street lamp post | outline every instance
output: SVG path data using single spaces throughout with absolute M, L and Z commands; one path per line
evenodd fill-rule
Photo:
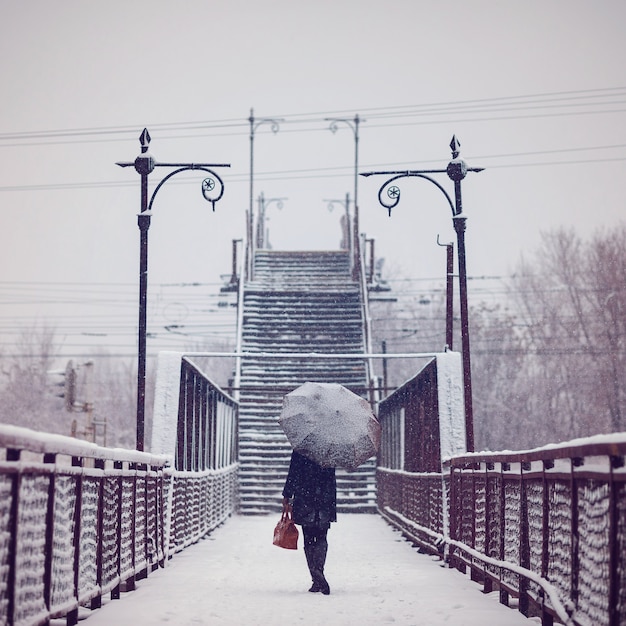
M 262 191 L 258 198 L 259 210 L 257 223 L 256 242 L 256 247 L 260 249 L 268 247 L 269 243 L 268 238 L 266 235 L 266 229 L 265 225 L 266 219 L 266 211 L 269 204 L 276 203 L 277 209 L 282 210 L 283 206 L 283 202 L 289 199 L 285 197 L 271 198 L 266 199 Z
M 179 173 L 191 170 L 199 170 L 210 174 L 202 180 L 202 194 L 207 201 L 211 202 L 214 211 L 216 201 L 221 200 L 224 190 L 223 180 L 210 168 L 231 166 L 227 164 L 181 163 L 158 163 L 148 151 L 151 139 L 148 130 L 144 129 L 140 136 L 141 154 L 132 162 L 118 162 L 117 166 L 124 167 L 134 166 L 141 179 L 141 189 L 140 212 L 138 216 L 138 225 L 140 232 L 139 306 L 138 345 L 137 414 L 136 450 L 144 451 L 145 413 L 147 313 L 148 257 L 148 236 L 154 200 L 161 187 L 171 178 Z M 149 199 L 148 177 L 156 167 L 176 168 L 160 180 Z
M 457 249 L 459 277 L 460 311 L 465 413 L 466 439 L 466 447 L 468 452 L 474 451 L 473 415 L 469 332 L 468 317 L 467 284 L 465 241 L 466 217 L 463 213 L 462 205 L 461 182 L 469 172 L 480 172 L 485 168 L 470 168 L 460 156 L 460 143 L 454 135 L 450 144 L 452 152 L 452 159 L 445 170 L 417 170 L 364 172 L 361 176 L 382 175 L 390 176 L 380 188 L 378 194 L 378 198 L 381 205 L 387 208 L 390 216 L 392 208 L 398 205 L 401 194 L 400 189 L 394 182 L 405 177 L 415 177 L 424 179 L 435 185 L 443 194 L 447 200 L 452 212 L 453 225 L 457 236 Z M 454 203 L 444 187 L 429 174 L 441 174 L 445 172 L 454 183 Z
M 254 209 L 253 205 L 254 191 L 254 140 L 256 131 L 258 127 L 265 123 L 270 124 L 273 134 L 277 133 L 280 127 L 280 123 L 284 119 L 266 118 L 256 119 L 253 110 L 251 107 L 250 116 L 248 119 L 250 127 L 250 158 L 249 203 L 248 223 L 247 226 L 248 230 L 247 259 L 246 267 L 250 278 L 252 278 L 252 251 L 254 247 Z
M 340 204 L 343 206 L 345 213 L 345 224 L 343 228 L 343 239 L 344 237 L 343 245 L 345 249 L 350 250 L 351 227 L 350 222 L 350 211 L 349 213 L 350 200 L 349 193 L 346 193 L 346 196 L 344 200 L 334 199 L 326 199 L 323 201 L 328 203 L 328 210 L 333 211 L 335 204 Z
M 359 126 L 362 121 L 357 113 L 353 119 L 345 118 L 326 118 L 330 123 L 329 129 L 334 133 L 338 131 L 338 126 L 341 122 L 345 124 L 352 130 L 354 137 L 354 211 L 353 222 L 352 245 L 348 247 L 353 251 L 353 278 L 357 280 L 360 263 L 360 247 L 358 195 L 358 174 L 359 152 Z

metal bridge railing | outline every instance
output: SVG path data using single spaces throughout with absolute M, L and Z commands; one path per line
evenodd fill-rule
M 448 479 L 442 472 L 441 459 L 465 452 L 465 428 L 463 410 L 463 389 L 461 356 L 454 351 L 433 355 L 417 374 L 380 403 L 378 416 L 381 427 L 381 442 L 378 456 L 377 479 L 378 510 L 390 523 L 397 527 L 425 550 L 436 554 L 441 551 L 448 532 Z
M 520 611 L 527 615 L 541 615 L 543 624 L 552 624 L 554 618 L 574 625 L 615 626 L 626 623 L 626 472 L 623 464 L 626 453 L 626 434 L 585 439 L 531 451 L 515 453 L 478 454 L 450 459 L 450 563 L 459 568 L 470 567 L 474 578 L 483 581 L 485 590 L 499 589 L 502 603 L 508 603 L 509 595 L 518 598 Z
M 423 550 L 444 556 L 450 565 L 464 571 L 469 568 L 472 578 L 483 583 L 485 592 L 499 591 L 501 603 L 509 604 L 510 597 L 516 598 L 519 610 L 527 616 L 539 616 L 544 626 L 557 622 L 575 626 L 615 626 L 626 624 L 626 557 L 626 434 L 600 436 L 523 452 L 452 454 L 442 444 L 441 431 L 447 429 L 445 414 L 441 414 L 441 381 L 432 363 L 381 403 L 379 415 L 382 431 L 377 473 L 378 511 Z M 459 429 L 455 438 L 464 440 L 464 433 Z
M 66 616 L 68 623 L 76 623 L 79 605 L 99 606 L 102 595 L 110 592 L 112 597 L 119 597 L 121 587 L 132 588 L 136 579 L 162 564 L 167 552 L 164 541 L 165 515 L 164 484 L 167 480 L 167 459 L 140 452 L 103 448 L 71 438 L 39 433 L 12 426 L 0 426 L 0 553 L 0 624 L 43 624 L 52 618 Z
M 224 392 L 201 372 L 188 358 L 178 356 L 180 376 L 177 423 L 175 443 L 175 469 L 172 473 L 171 491 L 172 513 L 169 519 L 168 547 L 171 552 L 178 551 L 193 543 L 225 521 L 236 510 L 238 493 L 238 403 Z M 174 376 L 170 381 L 174 386 L 177 381 Z
M 178 360 L 177 368 L 180 396 L 178 421 L 174 417 L 171 454 L 152 454 L 128 450 L 105 448 L 71 438 L 0 424 L 0 624 L 27 626 L 49 623 L 51 619 L 65 617 L 67 624 L 77 624 L 79 606 L 98 608 L 105 594 L 118 599 L 122 590 L 133 590 L 135 582 L 166 563 L 167 559 L 218 526 L 234 511 L 237 488 L 236 430 L 237 405 L 192 365 Z M 178 431 L 184 441 L 180 467 L 173 467 Z M 194 445 L 200 453 L 189 456 L 188 445 Z

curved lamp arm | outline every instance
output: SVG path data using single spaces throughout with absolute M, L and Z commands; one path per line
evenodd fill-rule
M 422 173 L 408 171 L 396 175 L 384 182 L 380 188 L 378 194 L 379 203 L 387 209 L 390 217 L 392 209 L 399 204 L 401 196 L 401 191 L 399 187 L 393 184 L 396 180 L 407 177 L 415 177 L 424 179 L 435 185 L 444 195 L 450 207 L 453 217 L 455 214 L 455 206 L 450 196 L 443 186 L 437 181 L 431 177 Z
M 148 205 L 148 211 L 151 211 L 154 200 L 161 187 L 172 177 L 182 172 L 192 170 L 198 170 L 206 172 L 211 175 L 203 179 L 202 184 L 202 194 L 205 199 L 212 204 L 212 210 L 215 211 L 215 203 L 220 200 L 224 192 L 224 183 L 217 173 L 205 166 L 190 164 L 190 165 L 181 167 L 166 175 L 159 183 L 154 190 Z
M 361 120 L 357 114 L 354 119 L 342 118 L 325 118 L 325 122 L 326 121 L 330 122 L 329 126 L 329 130 L 335 134 L 339 129 L 339 124 L 344 123 L 351 129 L 355 137 L 355 139 L 358 143 L 359 135 L 359 125 L 362 120 Z

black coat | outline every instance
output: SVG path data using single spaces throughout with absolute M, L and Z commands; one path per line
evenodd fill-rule
M 293 521 L 301 525 L 325 524 L 336 521 L 336 481 L 334 468 L 324 468 L 295 451 L 292 453 L 289 471 L 283 491 L 283 496 L 287 498 L 293 498 Z

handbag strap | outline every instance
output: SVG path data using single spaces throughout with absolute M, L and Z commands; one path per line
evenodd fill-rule
M 281 519 L 283 520 L 290 521 L 292 520 L 292 508 L 291 504 L 286 504 L 283 508 Z

